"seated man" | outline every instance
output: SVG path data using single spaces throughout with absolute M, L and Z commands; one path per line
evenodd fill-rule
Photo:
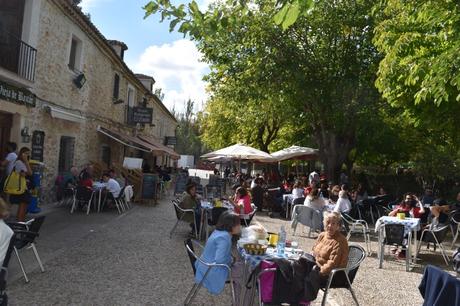
M 119 184 L 115 179 L 111 178 L 109 173 L 104 173 L 102 177 L 103 180 L 106 184 L 106 189 L 113 198 L 114 199 L 118 198 L 119 194 L 120 194 L 121 188 Z
M 64 189 L 70 189 L 75 188 L 77 187 L 79 178 L 78 177 L 78 171 L 77 167 L 73 166 L 72 166 L 69 173 L 64 176 Z
M 430 209 L 431 209 L 432 219 L 432 226 L 437 226 L 441 224 L 446 224 L 448 220 L 449 216 L 448 217 L 449 212 L 455 210 L 460 209 L 460 193 L 457 194 L 456 203 L 454 204 L 449 205 L 446 201 L 442 199 L 438 199 L 434 200 L 433 205 Z

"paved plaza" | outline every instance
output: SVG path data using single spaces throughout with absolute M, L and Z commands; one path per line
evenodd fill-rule
M 136 206 L 121 217 L 113 212 L 85 215 L 78 213 L 70 215 L 66 207 L 58 207 L 50 210 L 37 246 L 45 262 L 46 273 L 41 273 L 31 256 L 24 256 L 31 281 L 25 284 L 19 272 L 15 257 L 11 261 L 11 279 L 8 289 L 11 305 L 180 305 L 193 283 L 192 271 L 182 243 L 189 229 L 186 225 L 181 225 L 175 235 L 170 240 L 169 231 L 176 220 L 169 199 L 164 199 L 156 206 Z M 383 269 L 378 269 L 378 262 L 375 255 L 376 242 L 373 246 L 374 254 L 365 260 L 355 279 L 354 287 L 361 305 L 421 305 L 423 301 L 417 288 L 422 276 L 422 268 L 416 266 L 412 272 L 405 272 L 404 261 L 386 260 Z M 229 290 L 219 297 L 212 297 L 203 289 L 196 299 L 196 305 L 230 305 Z M 347 290 L 340 289 L 331 291 L 328 305 L 354 305 Z M 269 218 L 263 213 L 255 218 L 270 231 L 277 231 L 281 224 L 288 225 L 287 221 Z M 310 238 L 300 229 L 295 239 L 304 250 L 310 250 L 314 242 L 314 237 Z M 423 260 L 433 260 L 442 265 L 440 255 L 422 255 Z M 320 305 L 320 295 L 313 305 Z M 288 231 L 288 239 L 292 237 Z

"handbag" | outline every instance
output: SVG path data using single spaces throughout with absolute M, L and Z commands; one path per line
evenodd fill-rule
M 16 172 L 16 164 L 13 169 L 6 179 L 5 181 L 4 188 L 4 192 L 10 195 L 20 195 L 25 193 L 27 189 L 26 180 L 26 178 L 19 173 Z

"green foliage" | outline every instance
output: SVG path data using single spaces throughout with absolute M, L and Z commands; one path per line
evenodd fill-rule
M 189 99 L 186 103 L 185 113 L 177 114 L 176 116 L 178 123 L 177 132 L 176 130 L 177 143 L 175 148 L 178 153 L 185 155 L 194 155 L 197 160 L 202 153 L 204 152 L 204 147 L 200 138 L 200 117 L 194 116 L 194 102 Z
M 460 45 L 460 8 L 457 1 L 445 0 L 429 0 L 425 1 L 409 0 L 385 0 L 375 9 L 380 22 L 376 29 L 375 44 L 384 57 L 379 66 L 377 85 L 383 96 L 391 105 L 399 107 L 410 116 L 414 125 L 418 126 L 422 125 L 439 131 L 448 132 L 458 143 L 459 139 L 460 122 L 457 118 L 460 113 L 460 59 L 458 52 Z

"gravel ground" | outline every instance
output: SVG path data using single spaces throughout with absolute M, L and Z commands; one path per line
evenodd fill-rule
M 156 207 L 137 206 L 121 217 L 114 217 L 113 221 L 91 231 L 72 246 L 61 251 L 59 255 L 45 263 L 46 273 L 41 273 L 36 270 L 28 274 L 32 282 L 25 284 L 21 278 L 9 284 L 8 292 L 11 305 L 180 305 L 193 283 L 191 268 L 182 243 L 189 229 L 187 225 L 181 225 L 171 240 L 168 233 L 175 221 L 174 213 L 169 204 L 169 200 L 163 200 Z M 422 267 L 416 266 L 412 272 L 405 272 L 404 262 L 388 258 L 384 263 L 383 269 L 378 269 L 378 262 L 375 256 L 376 243 L 373 242 L 374 255 L 365 259 L 358 273 L 353 286 L 361 305 L 421 305 L 423 301 L 417 288 L 422 276 Z M 229 289 L 220 296 L 212 297 L 205 290 L 201 290 L 196 299 L 196 305 L 230 305 Z M 330 292 L 328 305 L 353 305 L 349 291 L 338 289 Z M 254 218 L 260 222 L 270 231 L 277 231 L 282 224 L 289 226 L 287 221 L 269 218 L 263 213 Z M 310 250 L 314 242 L 314 238 L 308 238 L 299 227 L 298 234 L 293 238 L 288 231 L 288 238 L 296 240 L 304 250 Z M 429 255 L 424 249 L 420 257 L 424 260 L 442 264 L 441 257 L 437 255 Z M 313 305 L 320 305 L 320 295 Z M 360 242 L 360 236 L 355 239 Z

